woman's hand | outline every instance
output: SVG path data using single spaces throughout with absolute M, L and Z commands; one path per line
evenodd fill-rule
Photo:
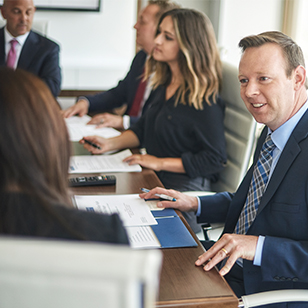
M 130 165 L 138 164 L 142 166 L 143 167 L 155 170 L 155 171 L 159 171 L 161 170 L 162 160 L 161 158 L 156 158 L 158 157 L 150 155 L 146 154 L 142 155 L 143 154 L 135 154 L 125 158 L 123 161 L 128 163 Z
M 109 145 L 108 139 L 102 138 L 104 137 L 94 136 L 89 136 L 85 137 L 78 142 L 81 144 L 83 144 L 84 148 L 86 149 L 93 154 L 101 154 L 106 152 L 110 150 Z

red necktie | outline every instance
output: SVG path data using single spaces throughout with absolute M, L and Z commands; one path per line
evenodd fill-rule
M 141 79 L 138 86 L 133 103 L 129 113 L 130 116 L 138 116 L 139 114 L 140 106 L 143 99 L 147 81 L 143 81 L 143 79 Z
M 15 47 L 18 42 L 16 42 L 18 41 L 14 39 L 10 41 L 11 47 L 8 54 L 7 59 L 7 67 L 14 68 L 14 67 L 16 60 L 16 52 Z

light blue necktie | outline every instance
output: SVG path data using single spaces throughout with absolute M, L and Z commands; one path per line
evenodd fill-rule
M 267 183 L 271 165 L 272 163 L 272 153 L 275 147 L 270 134 L 269 134 L 263 144 L 258 161 L 254 168 L 252 179 L 250 184 L 247 197 L 244 208 L 243 208 L 236 226 L 235 229 L 235 233 L 240 234 L 246 234 L 248 229 L 255 218 L 261 198 L 264 192 Z

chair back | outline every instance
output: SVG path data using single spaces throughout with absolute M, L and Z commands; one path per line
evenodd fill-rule
M 87 307 L 96 308 L 106 307 L 111 308 L 123 308 L 154 307 L 157 298 L 162 258 L 161 250 L 134 250 L 127 246 L 90 243 L 74 241 L 25 239 L 10 237 L 0 237 L 0 303 L 1 308 L 14 308 L 18 307 L 29 308 L 83 308 Z
M 252 152 L 255 144 L 256 122 L 252 116 L 248 111 L 240 95 L 240 84 L 238 80 L 238 71 L 235 66 L 226 62 L 223 62 L 223 79 L 222 90 L 220 94 L 226 103 L 225 118 L 224 122 L 225 128 L 225 134 L 227 150 L 227 167 L 220 173 L 218 182 L 212 184 L 212 190 L 216 192 L 226 191 L 235 192 L 246 172 L 249 165 Z

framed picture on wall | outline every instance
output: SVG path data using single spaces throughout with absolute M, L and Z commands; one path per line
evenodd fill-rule
M 56 10 L 77 11 L 100 11 L 101 5 L 101 1 L 103 0 L 34 0 L 35 7 L 39 10 Z M 0 0 L 0 6 L 2 6 L 4 0 Z

